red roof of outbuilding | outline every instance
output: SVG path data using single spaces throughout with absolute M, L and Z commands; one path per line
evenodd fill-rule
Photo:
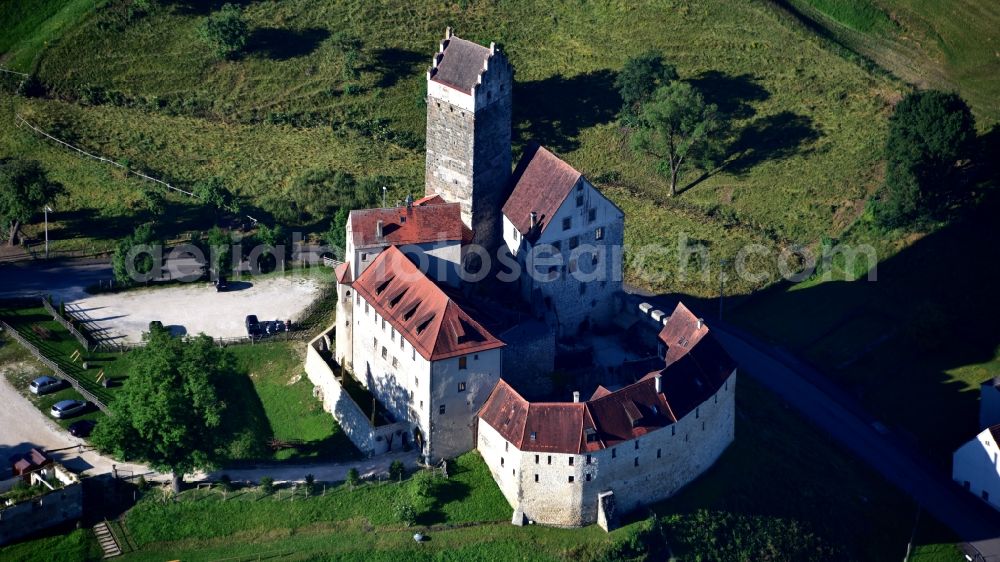
M 491 49 L 470 41 L 452 35 L 443 41 L 443 52 L 436 54 L 438 61 L 437 66 L 431 69 L 431 80 L 448 86 L 468 94 L 478 84 L 480 75 L 486 68 L 486 63 L 492 55 Z
M 513 190 L 503 208 L 503 213 L 522 235 L 537 238 L 547 227 L 555 214 L 581 178 L 581 173 L 546 149 L 533 143 L 524 153 L 512 176 Z M 537 213 L 537 227 L 531 232 L 531 212 Z
M 338 284 L 350 284 L 352 281 L 351 267 L 349 262 L 345 262 L 336 266 L 335 271 L 335 277 Z
M 684 417 L 717 392 L 737 366 L 707 331 L 696 327 L 697 339 L 661 371 L 649 373 L 637 382 L 612 392 L 600 385 L 587 403 L 532 403 L 527 401 L 503 380 L 498 383 L 479 413 L 479 417 L 522 451 L 553 452 L 576 454 L 611 447 L 672 424 Z M 690 312 L 684 307 L 677 320 L 685 319 Z M 661 392 L 656 391 L 656 378 L 660 376 Z M 588 429 L 593 431 L 594 439 L 587 441 Z
M 351 286 L 415 348 L 422 357 L 432 361 L 501 347 L 505 344 L 489 332 L 436 284 L 422 272 L 396 246 L 391 246 L 377 256 Z
M 416 200 L 413 202 L 413 206 L 419 206 L 434 205 L 445 204 L 448 202 L 438 194 L 432 194 L 434 195 L 429 195 Z
M 667 347 L 665 361 L 667 367 L 675 362 L 694 348 L 709 330 L 703 320 L 698 318 L 682 303 L 678 303 L 673 312 L 660 332 L 658 337 Z
M 465 226 L 461 218 L 461 212 L 459 203 L 443 203 L 443 204 L 406 207 L 369 209 L 350 211 L 349 222 L 355 247 L 359 248 L 377 246 L 415 244 L 444 241 L 462 241 L 465 234 Z M 380 219 L 383 224 L 383 234 L 380 239 L 377 235 L 377 224 Z

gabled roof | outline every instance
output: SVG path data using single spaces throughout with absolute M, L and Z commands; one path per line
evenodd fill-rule
M 461 211 L 459 203 L 445 203 L 437 205 L 426 205 L 406 207 L 368 209 L 351 211 L 348 219 L 355 247 L 360 248 L 377 246 L 417 244 L 430 242 L 449 241 L 461 242 L 465 234 L 465 228 L 461 218 Z M 377 235 L 377 224 L 380 219 L 383 223 L 381 239 Z
M 443 41 L 441 49 L 435 56 L 436 65 L 431 69 L 431 80 L 453 88 L 468 94 L 479 82 L 480 75 L 486 68 L 487 62 L 493 54 L 493 49 L 453 36 L 449 28 Z
M 524 152 L 512 176 L 513 190 L 502 209 L 504 214 L 523 236 L 536 239 L 548 226 L 552 218 L 580 180 L 581 173 L 546 149 L 534 143 Z M 531 212 L 537 213 L 537 225 L 533 232 L 531 228 Z
M 350 284 L 353 279 L 350 262 L 345 262 L 336 266 L 334 273 L 338 284 Z
M 432 194 L 434 195 L 429 195 L 416 200 L 413 202 L 413 206 L 436 205 L 448 203 L 438 194 Z
M 391 246 L 376 257 L 372 264 L 353 282 L 352 287 L 415 348 L 423 358 L 432 361 L 498 348 L 506 345 L 489 332 L 421 271 L 396 246 Z
M 709 330 L 707 326 L 702 319 L 698 318 L 682 303 L 678 304 L 657 337 L 667 346 L 665 361 L 667 366 L 672 364 L 693 349 Z
M 553 452 L 576 454 L 611 447 L 672 424 L 687 415 L 717 392 L 737 366 L 706 329 L 662 370 L 647 374 L 637 382 L 615 391 L 599 386 L 588 402 L 576 403 L 528 402 L 503 380 L 499 382 L 479 413 L 479 417 L 522 451 Z M 594 432 L 595 439 L 587 440 L 588 431 Z M 687 318 L 682 310 L 677 319 Z M 660 392 L 657 392 L 657 377 L 660 381 Z M 695 333 L 679 331 L 691 336 Z

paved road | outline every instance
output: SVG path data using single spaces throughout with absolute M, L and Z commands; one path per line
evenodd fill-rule
M 8 263 L 0 265 L 0 297 L 26 297 L 38 294 L 54 294 L 69 301 L 86 296 L 84 289 L 101 281 L 106 282 L 114 276 L 109 262 L 100 260 L 54 260 L 50 262 L 39 262 L 35 261 Z

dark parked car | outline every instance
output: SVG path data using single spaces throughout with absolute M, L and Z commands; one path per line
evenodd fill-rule
M 51 409 L 51 415 L 57 418 L 62 419 L 73 417 L 82 413 L 87 409 L 88 403 L 81 400 L 63 400 L 53 405 Z
M 261 325 L 256 315 L 248 315 L 245 322 L 248 336 L 256 336 L 261 334 Z
M 228 284 L 225 276 L 220 275 L 215 282 L 215 287 L 217 292 L 225 292 L 228 288 Z
M 70 425 L 68 429 L 71 435 L 78 437 L 88 437 L 97 423 L 92 420 L 80 420 Z

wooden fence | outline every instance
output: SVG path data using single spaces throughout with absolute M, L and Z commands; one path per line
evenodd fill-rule
M 57 375 L 68 382 L 70 385 L 86 399 L 103 411 L 107 412 L 107 406 L 104 401 L 86 389 L 82 387 L 80 383 L 76 378 L 69 375 L 54 362 L 48 358 L 33 344 L 25 338 L 13 327 L 5 321 L 0 318 L 0 326 L 13 338 L 35 356 L 38 360 L 51 369 Z
M 42 304 L 46 311 L 50 313 L 54 319 L 68 331 L 88 352 L 92 351 L 95 347 L 93 343 L 82 333 L 74 326 L 72 322 L 67 319 L 52 306 L 48 299 L 44 297 L 40 299 Z

